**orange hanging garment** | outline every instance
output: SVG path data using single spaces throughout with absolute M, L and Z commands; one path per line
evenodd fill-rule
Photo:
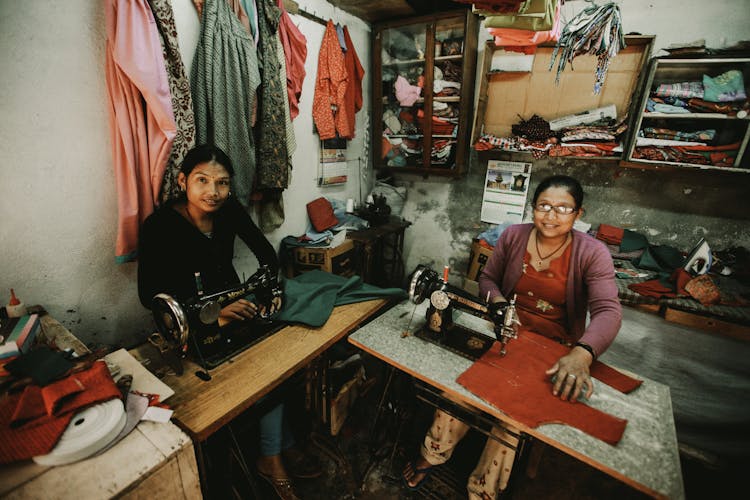
M 335 121 L 335 113 L 344 106 L 344 97 L 348 83 L 344 55 L 341 49 L 333 22 L 329 20 L 327 24 L 320 50 L 312 113 L 314 122 L 321 140 L 335 138 L 337 128 L 348 130 L 348 126 L 345 115 Z

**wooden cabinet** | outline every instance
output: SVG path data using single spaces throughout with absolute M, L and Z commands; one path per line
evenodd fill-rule
M 665 165 L 684 168 L 698 168 L 750 172 L 750 158 L 746 152 L 750 135 L 750 118 L 745 111 L 736 112 L 743 102 L 717 103 L 734 105 L 735 110 L 700 110 L 693 106 L 687 107 L 688 112 L 674 113 L 674 108 L 666 107 L 660 103 L 655 107 L 652 98 L 660 86 L 691 82 L 703 92 L 702 86 L 704 75 L 714 78 L 731 70 L 737 70 L 742 74 L 747 95 L 750 78 L 750 58 L 655 58 L 650 61 L 649 69 L 642 82 L 627 144 L 623 156 L 623 165 L 643 167 Z M 671 137 L 677 131 L 681 141 L 667 143 L 662 141 Z M 690 146 L 686 141 L 705 144 L 705 146 Z M 692 98 L 686 95 L 680 100 L 687 101 Z
M 478 28 L 478 17 L 467 10 L 392 21 L 376 25 L 373 32 L 373 120 L 375 168 L 415 173 L 460 176 L 465 170 L 473 112 L 474 90 Z

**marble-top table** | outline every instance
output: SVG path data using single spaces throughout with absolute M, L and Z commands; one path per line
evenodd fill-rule
M 618 445 L 612 446 L 577 429 L 563 424 L 545 424 L 533 429 L 516 421 L 498 409 L 473 394 L 456 382 L 457 377 L 471 366 L 472 362 L 448 350 L 413 335 L 425 322 L 426 301 L 417 306 L 405 300 L 348 337 L 351 343 L 385 362 L 446 393 L 450 398 L 465 402 L 578 459 L 622 481 L 636 489 L 656 498 L 683 499 L 684 491 L 669 387 L 630 373 L 645 382 L 628 395 L 595 381 L 595 391 L 591 398 L 583 403 L 629 421 Z M 489 323 L 458 310 L 454 315 L 455 321 L 476 330 L 491 331 Z M 513 339 L 506 348 L 513 349 Z M 410 334 L 403 336 L 407 327 Z

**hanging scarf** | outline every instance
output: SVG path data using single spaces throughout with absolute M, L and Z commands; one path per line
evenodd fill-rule
M 579 55 L 586 54 L 596 55 L 598 59 L 597 67 L 595 73 L 594 93 L 599 94 L 606 78 L 608 68 L 611 58 L 615 57 L 621 48 L 625 48 L 625 43 L 619 7 L 614 2 L 599 6 L 593 5 L 585 9 L 575 17 L 565 26 L 553 52 L 549 68 L 551 71 L 559 52 L 560 56 L 555 83 L 559 84 L 560 75 L 568 62 L 572 63 L 573 59 Z

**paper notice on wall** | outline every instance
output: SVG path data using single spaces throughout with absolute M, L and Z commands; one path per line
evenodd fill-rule
M 318 186 L 327 186 L 341 184 L 347 182 L 347 169 L 346 154 L 347 144 L 346 140 L 339 138 L 335 138 L 321 141 L 321 151 L 320 172 L 318 178 Z
M 496 224 L 505 222 L 514 223 L 521 223 L 528 194 L 529 179 L 531 171 L 531 163 L 494 160 L 489 159 L 485 183 L 484 194 L 481 211 L 481 221 Z

